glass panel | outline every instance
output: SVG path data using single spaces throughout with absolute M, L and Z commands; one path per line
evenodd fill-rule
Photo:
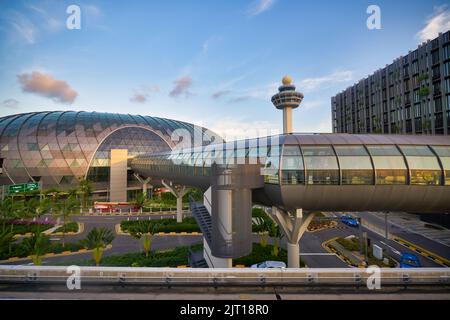
M 386 145 L 380 146 L 372 146 L 368 145 L 367 148 L 372 156 L 402 156 L 402 155 L 396 146 L 384 146 Z
M 335 185 L 339 184 L 339 169 L 336 157 L 333 150 L 331 146 L 317 146 L 315 147 L 302 147 L 304 158 L 306 170 L 306 183 L 309 184 L 331 185 Z
M 264 171 L 264 179 L 265 183 L 272 184 L 279 184 L 279 172 L 278 174 L 279 166 L 279 147 L 277 146 L 275 147 L 271 147 L 269 151 L 269 154 L 266 159 Z
M 376 178 L 375 183 L 379 185 L 395 185 L 399 184 L 401 185 L 406 184 L 408 172 L 403 156 L 396 146 L 390 145 L 368 145 L 367 148 L 372 156 L 372 158 L 376 172 Z
M 373 175 L 373 169 L 371 161 L 369 156 L 366 150 L 363 146 L 335 146 L 335 149 L 338 156 L 342 174 L 342 185 L 369 185 L 373 184 L 374 180 Z
M 441 181 L 442 172 L 440 166 L 436 157 L 432 152 L 429 147 L 425 146 L 400 146 L 406 157 L 410 171 L 410 185 L 440 185 Z
M 450 146 L 433 146 L 434 151 L 438 154 L 444 170 L 444 173 L 445 185 L 450 185 Z
M 303 159 L 300 150 L 299 146 L 289 146 L 285 145 L 283 148 L 282 163 L 282 171 L 281 184 L 304 184 L 305 181 L 304 176 L 304 168 Z

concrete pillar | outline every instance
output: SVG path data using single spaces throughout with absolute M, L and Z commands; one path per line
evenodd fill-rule
M 187 193 L 187 189 L 185 186 L 181 186 L 177 187 L 173 186 L 172 182 L 171 181 L 168 185 L 164 180 L 161 180 L 162 184 L 176 197 L 177 201 L 177 222 L 180 223 L 182 222 L 183 218 L 182 200 L 184 195 Z
M 288 243 L 287 245 L 288 257 L 288 268 L 299 268 L 300 249 L 299 242 L 301 238 L 314 216 L 314 213 L 303 214 L 302 209 L 298 209 L 291 215 L 287 212 L 283 211 L 276 207 L 272 207 L 271 215 L 275 221 L 280 227 L 282 231 L 285 235 Z
M 284 107 L 283 110 L 283 133 L 285 134 L 289 134 L 293 132 L 292 125 L 292 108 L 290 107 Z
M 203 254 L 205 259 L 207 263 L 210 268 L 231 268 L 232 266 L 232 259 L 230 258 L 220 258 L 212 255 L 211 249 L 208 244 L 208 243 L 204 238 L 204 250 Z M 212 201 L 211 188 L 210 186 L 204 194 L 204 205 L 207 209 L 210 215 L 211 215 L 212 209 L 212 204 L 211 206 Z
M 149 183 L 151 180 L 151 178 L 149 177 L 144 179 L 144 178 L 139 175 L 135 173 L 134 172 L 134 176 L 142 185 L 142 191 L 145 198 L 147 198 L 147 192 L 149 184 Z
M 110 170 L 110 202 L 127 202 L 127 184 L 128 150 L 126 149 L 111 149 Z

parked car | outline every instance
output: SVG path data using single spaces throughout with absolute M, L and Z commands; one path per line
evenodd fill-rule
M 419 259 L 415 254 L 407 253 L 402 253 L 400 263 L 400 267 L 403 268 L 420 268 L 421 266 L 420 260 Z
M 286 264 L 284 262 L 280 261 L 264 261 L 264 262 L 252 265 L 251 268 L 286 268 Z
M 359 227 L 359 221 L 355 218 L 349 215 L 342 215 L 340 221 L 343 223 L 351 227 Z

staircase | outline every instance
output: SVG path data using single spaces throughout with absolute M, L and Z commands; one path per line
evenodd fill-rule
M 208 244 L 211 244 L 212 238 L 212 223 L 211 216 L 208 211 L 206 207 L 202 204 L 197 202 L 192 198 L 190 198 L 190 207 L 192 214 L 194 217 L 199 227 L 202 232 L 204 237 Z

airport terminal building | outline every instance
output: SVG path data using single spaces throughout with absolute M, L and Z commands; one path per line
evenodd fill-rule
M 30 182 L 41 182 L 44 189 L 52 188 L 67 189 L 75 187 L 81 177 L 92 181 L 95 199 L 109 199 L 111 149 L 124 149 L 128 151 L 126 157 L 130 159 L 139 154 L 169 151 L 175 146 L 172 135 L 176 129 L 181 130 L 182 136 L 202 136 L 206 144 L 214 139 L 211 132 L 203 128 L 184 122 L 161 118 L 146 116 L 92 112 L 55 111 L 51 112 L 35 112 L 11 115 L 0 118 L 0 185 L 9 185 Z M 128 195 L 142 189 L 142 185 L 129 169 L 126 182 Z

